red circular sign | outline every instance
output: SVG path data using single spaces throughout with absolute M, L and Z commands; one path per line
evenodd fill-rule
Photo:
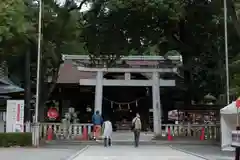
M 236 101 L 236 107 L 239 108 L 240 108 L 240 99 L 239 97 Z
M 48 118 L 51 119 L 57 119 L 59 115 L 57 108 L 50 108 L 47 113 Z

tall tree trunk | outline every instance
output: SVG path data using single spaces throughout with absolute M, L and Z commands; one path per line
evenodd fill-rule
M 39 86 L 40 86 L 39 89 L 39 120 L 40 122 L 44 122 L 45 118 L 45 111 L 44 113 L 45 109 L 44 111 L 45 105 L 45 101 L 46 103 L 45 96 L 43 95 L 47 94 L 44 87 L 44 75 L 45 71 L 43 66 L 45 65 L 43 63 L 41 59 L 40 71 Z
M 32 117 L 31 119 L 31 103 L 30 105 L 31 97 L 31 75 L 30 71 L 31 57 L 30 51 L 27 51 L 25 55 L 25 83 L 24 87 L 25 87 L 24 93 L 25 99 L 25 114 L 27 115 L 26 117 L 26 121 L 31 121 Z
M 232 20 L 234 26 L 237 34 L 238 36 L 239 38 L 240 36 L 240 23 L 236 12 L 236 8 L 234 2 L 236 1 L 231 0 L 227 0 L 228 16 L 230 16 Z
M 184 82 L 186 87 L 187 85 L 187 93 L 186 91 L 184 98 L 185 96 L 184 101 L 185 105 L 187 105 L 191 104 L 192 97 L 191 92 L 191 74 L 189 69 L 190 65 L 189 67 L 189 61 L 191 61 L 190 55 L 189 52 L 189 48 L 185 48 L 187 49 L 183 49 L 184 54 L 183 52 L 182 54 L 183 56 L 183 60 L 184 76 Z M 180 21 L 179 25 L 179 29 L 180 33 L 179 34 L 180 38 L 180 42 L 184 44 L 185 40 L 185 36 L 187 33 L 186 29 L 185 28 L 185 20 L 181 20 L 183 21 Z

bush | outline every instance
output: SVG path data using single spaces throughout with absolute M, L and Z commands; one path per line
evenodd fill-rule
M 31 146 L 32 144 L 32 134 L 30 133 L 0 133 L 0 147 L 4 147 L 19 146 Z

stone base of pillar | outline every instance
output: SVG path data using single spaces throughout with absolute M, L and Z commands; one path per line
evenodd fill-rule
M 34 125 L 33 123 L 32 130 L 32 145 L 35 147 L 39 147 L 40 135 L 39 136 L 40 124 L 39 123 L 35 123 Z
M 28 120 L 25 124 L 25 132 L 29 132 L 30 134 L 31 130 L 31 122 L 29 121 Z

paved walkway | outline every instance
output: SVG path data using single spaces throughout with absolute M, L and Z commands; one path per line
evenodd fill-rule
M 132 142 L 134 140 L 133 133 L 132 131 L 119 131 L 117 132 L 113 132 L 112 137 L 112 141 L 119 142 L 123 141 L 128 142 Z M 141 132 L 140 137 L 140 141 L 143 142 L 149 142 L 153 139 L 154 135 L 152 132 Z
M 70 160 L 96 160 L 94 159 L 103 160 L 133 160 L 137 159 L 142 160 L 150 160 L 148 159 L 155 160 L 203 160 L 201 158 L 181 152 L 165 146 L 141 146 L 138 148 L 136 148 L 132 146 L 114 146 L 106 148 L 102 146 L 88 146 L 90 147 L 86 148 L 79 152 L 77 156 Z
M 132 141 L 134 139 L 133 132 L 131 131 L 129 132 L 117 132 L 113 133 L 112 138 L 114 140 L 119 141 L 117 140 L 122 141 L 123 139 L 123 141 L 127 140 L 128 141 Z M 141 132 L 140 135 L 140 141 L 151 141 L 153 139 L 154 135 L 154 133 L 150 132 Z
M 5 160 L 65 160 L 77 152 L 77 150 L 72 148 L 70 149 L 62 149 L 44 148 L 0 148 L 0 159 Z M 78 146 L 78 150 L 80 149 Z
M 186 152 L 188 153 L 197 155 L 205 157 L 206 159 L 213 160 L 233 160 L 234 158 L 235 153 L 233 152 L 225 152 L 220 150 L 222 149 L 218 146 L 204 145 L 192 145 L 180 144 L 182 145 L 177 144 L 173 144 L 172 147 L 181 151 Z

